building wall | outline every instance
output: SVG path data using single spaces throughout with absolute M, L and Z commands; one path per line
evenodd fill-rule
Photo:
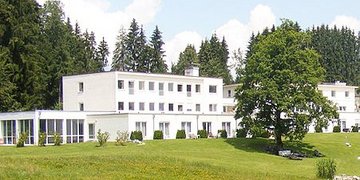
M 335 104 L 337 107 L 339 112 L 356 112 L 355 99 L 355 91 L 356 87 L 352 86 L 346 86 L 346 83 L 345 83 L 335 82 L 337 83 L 332 83 L 322 84 L 318 85 L 318 89 L 322 92 L 322 94 Z M 347 93 L 347 98 L 346 96 Z
M 116 85 L 114 72 L 106 72 L 102 73 L 90 74 L 71 76 L 63 76 L 63 111 L 80 111 L 80 103 L 83 103 L 84 111 L 115 111 L 116 107 L 115 96 L 115 92 L 114 90 Z M 79 91 L 79 83 L 83 83 L 83 91 Z
M 128 115 L 126 114 L 116 114 L 108 115 L 101 114 L 97 115 L 91 115 L 87 116 L 86 127 L 86 131 L 88 135 L 89 128 L 89 124 L 94 124 L 95 126 L 95 138 L 96 140 L 96 135 L 99 129 L 102 132 L 109 132 L 110 134 L 110 141 L 114 141 L 117 137 L 117 132 L 120 131 L 129 131 L 128 124 Z M 86 140 L 91 140 L 87 136 Z

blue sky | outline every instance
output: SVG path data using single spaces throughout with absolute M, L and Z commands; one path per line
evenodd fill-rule
M 103 36 L 113 51 L 116 40 L 116 36 L 121 26 L 128 30 L 130 19 L 135 18 L 139 23 L 144 25 L 147 34 L 149 37 L 157 24 L 163 33 L 163 38 L 165 42 L 166 58 L 168 65 L 177 61 L 179 53 L 184 50 L 187 44 L 194 44 L 197 49 L 202 40 L 215 32 L 220 37 L 225 36 L 229 46 L 230 52 L 240 47 L 241 51 L 245 51 L 248 40 L 252 32 L 262 31 L 265 27 L 280 23 L 280 18 L 287 18 L 299 22 L 302 28 L 308 28 L 314 25 L 328 24 L 331 25 L 345 25 L 357 31 L 360 31 L 360 1 L 352 0 L 267 0 L 61 0 L 64 6 L 65 15 L 71 18 L 73 23 L 78 22 L 84 31 L 86 29 L 94 31 L 98 40 Z M 45 0 L 38 0 L 42 4 Z

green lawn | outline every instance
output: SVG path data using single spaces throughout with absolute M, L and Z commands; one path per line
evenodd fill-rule
M 96 143 L 68 144 L 58 147 L 51 146 L 43 147 L 27 147 L 23 148 L 9 147 L 0 147 L 0 179 L 102 179 L 316 179 L 315 172 L 315 163 L 318 158 L 307 158 L 301 161 L 295 161 L 265 153 L 264 149 L 269 140 L 263 139 L 199 139 L 197 140 L 162 140 L 146 141 L 145 145 L 130 144 L 124 147 L 116 146 L 112 143 L 108 143 L 105 147 L 95 147 Z M 356 160 L 360 153 L 360 133 L 348 133 L 346 134 L 308 134 L 301 144 L 287 143 L 288 146 L 301 149 L 305 152 L 317 149 L 328 157 L 335 159 L 337 166 L 337 174 L 360 175 L 360 160 Z M 351 149 L 344 144 L 348 141 L 352 144 Z

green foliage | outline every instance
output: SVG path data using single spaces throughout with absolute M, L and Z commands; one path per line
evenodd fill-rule
M 316 162 L 317 171 L 316 173 L 317 177 L 327 179 L 333 179 L 336 172 L 336 164 L 334 160 L 332 159 L 321 159 Z
M 128 139 L 129 135 L 128 131 L 117 131 L 117 135 L 115 145 L 117 146 L 121 145 L 122 146 L 126 146 L 126 143 Z
M 45 146 L 47 135 L 45 132 L 39 132 L 39 135 L 38 146 L 43 147 Z
M 109 49 L 108 45 L 104 38 L 105 37 L 103 37 L 97 49 L 96 60 L 98 64 L 98 71 L 105 71 L 104 68 L 105 67 L 106 67 L 108 63 Z
M 218 130 L 218 133 L 220 133 L 220 137 L 223 138 L 227 138 L 228 137 L 227 132 L 226 130 Z
M 243 138 L 247 136 L 247 134 L 248 130 L 244 128 L 240 128 L 242 129 L 237 129 L 236 132 L 236 137 L 239 138 Z
M 97 140 L 99 144 L 98 146 L 101 147 L 105 145 L 109 139 L 110 138 L 110 134 L 107 132 L 101 132 L 100 128 L 97 133 Z
M 130 137 L 131 140 L 137 140 L 142 141 L 143 140 L 143 136 L 141 131 L 132 131 Z
M 164 56 L 165 50 L 164 52 L 162 45 L 163 47 L 164 43 L 162 39 L 162 33 L 159 29 L 158 26 L 156 26 L 151 37 L 150 44 L 151 50 L 150 55 L 149 72 L 156 73 L 166 73 L 168 69 L 164 59 L 163 59 L 165 55 Z
M 341 130 L 340 126 L 334 126 L 333 128 L 333 132 L 341 132 Z
M 60 146 L 62 141 L 61 137 L 59 133 L 54 133 L 53 137 L 54 135 L 54 146 Z
M 26 130 L 25 132 L 21 132 L 19 137 L 17 143 L 16 147 L 24 147 L 25 145 L 25 143 L 28 137 L 28 133 Z
M 176 137 L 176 139 L 185 139 L 186 138 L 186 134 L 185 130 L 177 130 Z
M 247 57 L 245 71 L 235 95 L 237 102 L 235 119 L 242 118 L 241 125 L 246 128 L 259 127 L 263 129 L 274 128 L 275 141 L 278 147 L 283 147 L 282 136 L 294 140 L 301 140 L 307 132 L 308 125 L 314 120 L 318 126 L 323 127 L 327 125 L 329 119 L 336 118 L 337 114 L 335 106 L 318 92 L 317 85 L 323 80 L 324 70 L 320 65 L 319 60 L 319 56 L 316 51 L 309 46 L 311 41 L 311 35 L 301 31 L 296 23 L 288 20 L 284 20 L 281 25 L 272 32 L 266 33 L 257 37 L 257 41 L 252 45 L 253 52 Z M 286 113 L 286 119 L 281 115 Z
M 208 132 L 205 130 L 198 130 L 197 134 L 199 135 L 199 138 L 207 138 L 208 136 Z
M 322 127 L 318 126 L 315 126 L 315 132 L 318 133 L 322 133 L 323 131 L 322 132 Z
M 359 127 L 357 126 L 352 126 L 352 132 L 359 132 Z
M 184 73 L 185 69 L 193 65 L 198 66 L 199 64 L 198 57 L 194 45 L 187 45 L 187 46 L 184 51 L 180 53 L 179 58 L 179 59 L 176 65 L 173 64 L 172 68 L 171 66 L 171 71 L 173 74 L 184 75 Z
M 163 139 L 163 132 L 161 130 L 158 130 L 154 131 L 153 139 Z

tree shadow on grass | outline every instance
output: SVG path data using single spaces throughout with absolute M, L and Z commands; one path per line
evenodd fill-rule
M 237 149 L 248 152 L 254 152 L 271 154 L 273 153 L 269 152 L 269 148 L 276 146 L 274 140 L 272 140 L 264 138 L 257 138 L 253 139 L 247 138 L 234 138 L 232 139 L 226 139 L 225 142 L 231 145 Z M 316 151 L 317 151 L 313 145 L 299 141 L 284 141 L 284 149 L 288 149 L 296 153 L 300 153 L 306 156 L 307 157 L 315 157 Z

